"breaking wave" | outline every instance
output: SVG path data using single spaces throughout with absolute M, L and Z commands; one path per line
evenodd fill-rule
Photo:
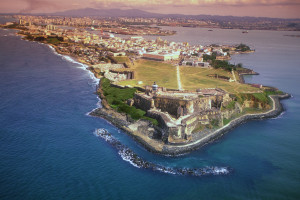
M 277 116 L 270 119 L 274 119 L 272 120 L 277 119 L 278 119 L 282 118 L 285 113 L 285 111 L 282 112 Z
M 95 130 L 94 134 L 98 137 L 102 138 L 103 139 L 113 147 L 118 150 L 118 154 L 120 155 L 123 160 L 128 162 L 135 167 L 140 168 L 149 169 L 153 171 L 156 171 L 161 172 L 166 174 L 179 175 L 201 176 L 210 175 L 225 175 L 230 173 L 231 169 L 228 167 L 218 167 L 212 166 L 214 167 L 195 168 L 191 169 L 192 168 L 179 168 L 165 167 L 145 160 L 140 157 L 130 149 L 114 137 L 105 129 L 102 128 L 100 129 Z
M 102 108 L 101 100 L 98 95 L 96 95 L 98 100 L 98 102 L 96 104 L 96 108 L 95 108 L 89 112 L 86 113 L 87 116 L 90 116 L 90 112 L 91 113 L 98 109 L 98 108 Z
M 48 44 L 46 45 L 51 49 L 54 54 L 59 56 L 63 59 L 67 61 L 77 65 L 79 66 L 78 68 L 82 69 L 88 72 L 89 75 L 92 81 L 92 85 L 97 87 L 97 86 L 99 83 L 100 79 L 96 78 L 93 73 L 89 70 L 88 69 L 89 66 L 82 63 L 78 62 L 71 57 L 66 55 L 64 55 L 57 53 L 56 49 L 52 46 Z M 96 109 L 101 107 L 101 100 L 97 95 L 98 101 L 96 105 L 97 107 L 90 112 L 89 112 L 85 114 L 88 115 Z
M 89 66 L 85 64 L 79 62 L 75 60 L 70 56 L 66 55 L 64 55 L 57 53 L 56 49 L 52 46 L 48 44 L 47 46 L 53 51 L 53 53 L 57 55 L 62 57 L 65 60 L 72 63 L 77 65 L 79 66 L 78 68 L 85 70 L 89 73 L 90 77 L 93 81 L 93 85 L 98 85 L 100 79 L 96 78 L 93 73 L 89 70 L 88 71 Z

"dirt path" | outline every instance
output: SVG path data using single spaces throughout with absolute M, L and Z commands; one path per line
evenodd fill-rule
M 183 89 L 181 83 L 180 74 L 179 65 L 177 65 L 177 81 L 178 89 L 181 90 Z
M 232 71 L 233 79 L 236 83 L 237 81 L 234 71 L 232 69 L 231 73 Z

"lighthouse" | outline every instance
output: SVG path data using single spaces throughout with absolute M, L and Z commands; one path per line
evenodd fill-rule
M 155 81 L 152 86 L 152 89 L 153 93 L 156 93 L 158 89 L 158 86 Z

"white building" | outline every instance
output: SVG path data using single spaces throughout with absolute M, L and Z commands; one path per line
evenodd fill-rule
M 174 60 L 178 60 L 179 58 L 180 52 L 174 52 L 170 53 L 164 52 L 148 52 L 143 54 L 143 58 L 148 59 L 162 61 Z

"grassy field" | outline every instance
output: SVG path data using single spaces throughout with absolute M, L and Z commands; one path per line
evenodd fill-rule
M 119 63 L 126 63 L 128 67 L 129 66 L 131 69 L 132 65 L 132 64 L 130 60 L 127 56 L 115 56 L 117 57 L 112 57 Z
M 206 76 L 212 74 L 217 74 L 221 76 L 229 77 L 233 79 L 232 73 L 221 69 L 212 69 L 200 68 L 192 67 L 180 66 L 180 73 L 181 81 L 183 89 L 188 90 L 195 90 L 201 88 L 214 88 L 219 87 L 230 93 L 259 93 L 262 91 L 260 89 L 252 87 L 248 85 L 242 84 L 235 82 L 229 82 Z M 120 85 L 124 85 L 137 86 L 141 87 L 147 85 L 152 85 L 154 81 L 160 86 L 166 87 L 172 89 L 178 89 L 176 71 L 176 67 L 169 64 L 154 61 L 146 60 L 138 60 L 131 67 L 135 72 L 135 79 L 119 82 Z M 238 75 L 235 71 L 235 75 L 238 81 Z M 138 84 L 139 80 L 143 82 L 142 84 Z
M 117 56 L 113 58 L 119 63 L 129 63 L 130 61 L 128 57 L 126 56 Z
M 235 82 L 229 82 L 209 77 L 206 75 L 213 74 L 217 74 L 223 76 L 231 77 L 233 80 L 232 73 L 221 69 L 209 69 L 190 67 L 185 67 L 187 66 L 183 67 L 180 67 L 181 80 L 183 88 L 189 90 L 194 90 L 200 88 L 217 88 L 215 87 L 221 88 L 230 93 L 247 93 L 260 92 L 260 89 L 256 88 L 243 84 L 242 84 Z M 238 78 L 237 74 L 236 73 L 236 78 Z
M 169 64 L 167 64 L 159 62 L 147 60 L 139 60 L 135 62 L 136 63 L 132 66 L 132 70 L 133 68 L 135 72 L 135 80 L 131 80 L 123 81 L 118 84 L 123 85 L 140 86 L 151 85 L 152 85 L 154 81 L 160 86 L 163 86 L 169 88 L 176 89 L 178 88 L 177 84 L 176 67 Z M 138 81 L 143 81 L 143 84 L 138 85 Z

